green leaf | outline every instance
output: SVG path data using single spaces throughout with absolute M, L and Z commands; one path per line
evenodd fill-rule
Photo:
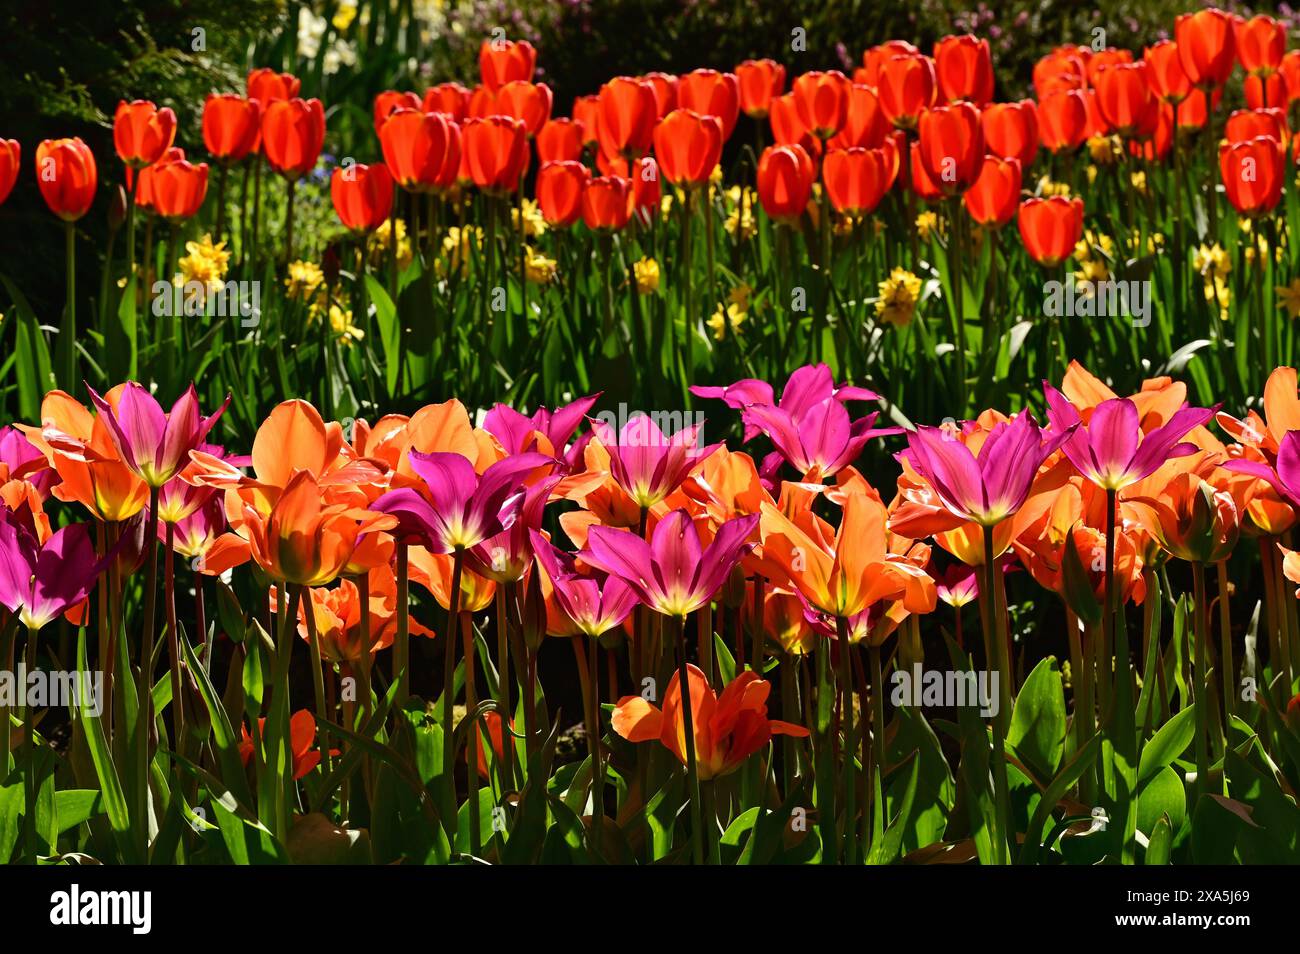
M 1020 759 L 1041 779 L 1050 779 L 1055 775 L 1063 753 L 1067 728 L 1065 704 L 1061 675 L 1054 657 L 1047 657 L 1040 661 L 1026 680 L 1016 699 L 1007 735 L 1007 743 Z
M 1193 741 L 1195 729 L 1195 702 L 1170 718 L 1152 737 L 1143 748 L 1139 759 L 1138 784 L 1140 785 L 1161 769 L 1169 765 L 1184 752 Z

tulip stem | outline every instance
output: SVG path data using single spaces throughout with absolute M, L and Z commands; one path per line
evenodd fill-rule
M 443 763 L 444 783 L 451 795 L 449 809 L 445 814 L 444 823 L 450 842 L 454 845 L 458 822 L 456 807 L 454 726 L 453 715 L 455 688 L 455 663 L 456 623 L 459 615 L 461 582 L 464 559 L 464 550 L 459 548 L 453 552 L 453 567 L 448 600 L 449 604 L 444 635 L 444 681 L 442 701 L 443 749 Z M 405 605 L 399 582 L 399 605 Z
M 286 214 L 285 225 L 285 267 L 292 261 L 294 214 L 294 197 L 296 181 L 291 175 L 287 180 Z
M 66 305 L 59 352 L 61 359 L 60 385 L 71 391 L 75 389 L 76 379 L 75 264 L 75 226 L 73 222 L 65 222 Z
M 8 618 L 0 631 L 0 664 L 6 672 L 14 672 L 14 653 L 18 620 L 17 614 L 7 614 Z M 9 772 L 9 764 L 12 747 L 11 725 L 8 705 L 0 701 L 0 783 L 7 779 Z
M 227 165 L 223 163 L 220 167 L 218 178 L 217 205 L 217 217 L 214 242 L 220 243 L 224 234 L 226 207 L 226 188 L 229 169 Z
M 148 566 L 145 584 L 142 641 L 140 652 L 137 694 L 135 803 L 136 815 L 133 823 L 137 839 L 138 862 L 144 863 L 148 860 L 149 836 L 149 753 L 150 727 L 153 720 L 152 703 L 152 670 L 155 636 L 154 632 L 157 576 L 158 571 L 157 532 L 159 501 L 159 488 L 152 485 L 143 545 L 148 548 Z
M 841 701 L 844 763 L 843 789 L 845 829 L 845 863 L 851 865 L 857 864 L 856 843 L 853 834 L 856 809 L 856 782 L 854 766 L 853 724 L 853 683 L 847 618 L 841 615 L 836 618 L 836 649 L 838 657 Z
M 692 705 L 685 640 L 685 616 L 676 616 L 675 621 L 675 640 L 678 663 L 678 677 L 683 717 L 692 827 L 691 836 L 692 857 L 695 865 L 704 865 L 703 840 L 705 836 L 703 822 L 700 784 L 697 763 Z
M 599 642 L 593 640 L 590 655 L 586 651 L 583 636 L 574 636 L 573 643 L 579 667 L 579 676 L 584 698 L 586 721 L 586 731 L 591 769 L 591 796 L 592 810 L 588 845 L 593 861 L 601 859 L 600 848 L 604 814 L 604 774 L 601 764 L 600 739 L 598 662 Z
M 987 640 L 993 664 L 999 680 L 999 705 L 992 719 L 993 737 L 993 769 L 996 821 L 996 828 L 993 841 L 994 863 L 1000 865 L 1008 864 L 1008 840 L 1011 836 L 1010 825 L 1009 792 L 1005 747 L 1007 707 L 1003 701 L 1009 694 L 1009 680 L 1005 627 L 1005 615 L 999 608 L 997 572 L 993 527 L 985 526 L 983 530 L 985 579 L 981 599 L 985 604 L 989 630 Z
M 1226 559 L 1216 562 L 1220 618 L 1221 656 L 1220 663 L 1221 681 L 1223 692 L 1224 726 L 1225 734 L 1230 727 L 1235 708 L 1235 668 L 1230 615 L 1229 584 Z
M 25 786 L 25 810 L 23 826 L 25 852 L 29 864 L 36 865 L 38 861 L 36 820 L 35 813 L 37 788 L 36 783 L 34 706 L 26 701 L 22 708 L 23 729 L 22 760 L 25 766 L 24 774 Z M 37 670 L 37 630 L 29 626 L 25 650 L 27 671 L 29 675 Z
M 393 646 L 393 678 L 398 684 L 397 696 L 395 701 L 399 708 L 406 703 L 409 695 L 409 556 L 407 544 L 398 541 L 396 548 L 396 598 L 399 609 L 396 633 Z M 454 622 L 454 617 L 449 617 L 449 622 Z
M 167 522 L 164 561 L 164 572 L 165 606 L 172 692 L 173 724 L 175 737 L 173 743 L 178 751 L 182 751 L 184 746 L 184 710 L 181 680 L 179 640 L 175 598 L 174 540 L 175 523 Z
M 1193 595 L 1195 607 L 1194 625 L 1195 647 L 1194 651 L 1195 679 L 1194 698 L 1196 729 L 1195 752 L 1196 776 L 1193 804 L 1197 802 L 1199 796 L 1208 792 L 1209 765 L 1208 720 L 1210 705 L 1208 687 L 1207 661 L 1208 649 L 1208 607 L 1206 601 L 1206 590 L 1203 567 L 1200 562 L 1194 560 L 1191 564 L 1194 589 Z
M 509 680 L 510 653 L 509 640 L 509 623 L 507 611 L 506 589 L 505 585 L 497 585 L 495 596 L 497 621 L 498 668 L 497 691 L 497 703 L 503 726 L 503 740 L 501 760 L 499 769 L 502 798 L 514 787 L 514 775 L 513 766 L 514 744 L 510 729 L 510 718 L 511 714 Z
M 308 632 L 316 716 L 320 736 L 321 766 L 324 775 L 328 775 L 330 770 L 329 747 L 326 741 L 326 723 L 330 713 L 326 704 L 324 685 L 324 670 L 320 644 L 320 639 L 310 587 L 299 586 L 299 600 L 302 606 Z M 368 615 L 368 608 L 362 605 L 359 612 L 363 616 Z
M 1212 86 L 1203 89 L 1207 112 L 1205 128 L 1207 189 L 1206 194 L 1208 232 L 1207 243 L 1212 246 L 1217 238 L 1217 198 L 1216 178 L 1218 170 L 1217 154 L 1218 146 L 1214 131 L 1214 100 Z
M 478 756 L 480 739 L 480 719 L 473 715 L 478 705 L 476 685 L 476 656 L 472 622 L 468 613 L 461 613 L 459 619 L 465 666 L 466 723 L 467 754 L 466 771 L 468 802 L 468 818 L 470 854 L 476 858 L 482 854 L 481 831 L 479 804 Z
M 949 258 L 951 269 L 951 287 L 953 298 L 955 329 L 955 358 L 958 384 L 956 397 L 961 415 L 965 415 L 968 403 L 967 388 L 965 316 L 964 311 L 962 261 L 963 251 L 962 232 L 962 200 L 960 196 L 953 196 L 950 206 Z
M 883 818 L 885 806 L 872 804 L 877 795 L 883 799 L 886 760 L 885 745 L 884 688 L 881 652 L 879 645 L 870 644 L 868 648 L 871 667 L 871 712 L 872 724 L 871 757 L 873 775 L 868 790 L 869 812 L 864 804 L 862 828 L 864 853 L 868 850 L 873 830 L 873 818 L 876 808 L 880 807 Z

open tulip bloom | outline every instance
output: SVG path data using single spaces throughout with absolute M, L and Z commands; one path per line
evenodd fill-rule
M 87 599 L 98 576 L 109 560 L 97 558 L 87 524 L 74 524 L 57 531 L 47 541 L 39 542 L 33 530 L 15 518 L 7 508 L 0 512 L 0 604 L 15 614 L 30 632 L 38 631 Z
M 87 387 L 93 403 L 109 425 L 109 432 L 124 463 L 152 488 L 160 488 L 175 476 L 180 469 L 189 463 L 189 452 L 199 447 L 229 404 L 230 397 L 210 416 L 202 417 L 196 391 L 192 383 L 176 402 L 170 413 L 165 413 L 156 399 L 140 384 L 130 381 L 121 393 L 115 408 L 92 388 Z

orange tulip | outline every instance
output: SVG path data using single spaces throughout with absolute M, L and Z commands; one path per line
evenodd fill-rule
M 206 149 L 220 164 L 229 165 L 240 161 L 256 148 L 259 142 L 262 107 L 258 100 L 227 94 L 210 94 L 205 102 L 202 120 L 202 134 Z
M 941 95 L 948 102 L 963 100 L 982 106 L 992 98 L 994 81 L 990 50 L 987 40 L 970 35 L 943 37 L 934 46 L 934 63 Z
M 1146 74 L 1146 63 L 1139 62 L 1107 66 L 1096 73 L 1095 87 L 1098 107 L 1110 128 L 1120 135 L 1126 137 L 1132 136 L 1154 118 L 1156 101 Z
M 462 137 L 460 127 L 444 113 L 428 112 L 400 108 L 388 118 L 380 132 L 380 142 L 386 165 L 394 181 L 404 189 L 414 192 L 431 192 L 450 188 L 461 161 Z
M 1176 43 L 1170 40 L 1161 40 L 1144 51 L 1143 60 L 1147 65 L 1146 77 L 1155 95 L 1163 102 L 1176 105 L 1188 96 L 1192 90 L 1192 84 L 1182 66 Z
M 136 206 L 151 211 L 158 211 L 154 195 L 154 183 L 156 171 L 165 163 L 185 161 L 186 157 L 183 149 L 173 146 L 167 150 L 163 157 L 158 162 L 139 171 L 136 189 Z M 127 174 L 127 186 L 131 185 L 132 177 L 137 174 L 128 169 Z
M 705 781 L 725 776 L 737 770 L 749 756 L 765 747 L 773 735 L 808 736 L 808 730 L 793 724 L 767 718 L 767 704 L 771 685 L 750 669 L 742 672 L 717 697 L 700 668 L 687 664 L 696 765 L 699 779 Z M 614 710 L 610 725 L 616 733 L 631 742 L 660 741 L 683 765 L 687 764 L 687 744 L 679 673 L 674 673 L 665 694 L 663 711 L 640 696 L 622 696 Z
M 1283 78 L 1288 97 L 1287 103 L 1277 105 L 1286 105 L 1300 97 L 1300 50 L 1293 50 L 1287 52 L 1283 57 L 1279 69 L 1279 75 Z
M 521 121 L 524 125 L 527 135 L 531 137 L 537 134 L 550 118 L 553 98 L 550 88 L 545 84 L 537 84 L 520 80 L 505 84 L 496 93 L 496 104 L 498 113 Z
M 656 103 L 656 118 L 661 119 L 677 107 L 679 81 L 677 77 L 661 72 L 652 72 L 644 74 L 641 78 L 652 86 Z
M 517 188 L 529 162 L 530 154 L 525 125 L 521 122 L 505 116 L 494 116 L 483 119 L 469 119 L 462 130 L 462 153 L 470 178 L 477 187 L 489 193 L 508 193 Z
M 54 140 L 44 140 L 38 146 L 36 153 L 36 171 L 39 188 L 49 209 L 66 222 L 73 222 L 85 215 L 93 201 L 97 185 L 97 169 L 93 153 L 79 137 Z
M 386 563 L 368 571 L 368 600 L 364 610 L 368 616 L 369 646 L 363 646 L 361 620 L 362 608 L 359 587 L 350 579 L 343 579 L 333 590 L 315 586 L 309 590 L 309 600 L 299 604 L 298 633 L 305 641 L 311 637 L 307 616 L 309 602 L 319 641 L 322 656 L 327 662 L 354 665 L 361 663 L 363 653 L 373 654 L 392 645 L 396 633 L 398 610 L 394 570 Z M 408 616 L 409 633 L 432 638 L 436 633 Z M 271 610 L 277 609 L 273 595 Z
M 582 197 L 590 177 L 589 169 L 579 161 L 566 160 L 545 163 L 538 172 L 535 187 L 536 200 L 544 218 L 551 226 L 568 227 L 575 223 L 582 213 Z
M 1206 89 L 1223 86 L 1235 66 L 1235 33 L 1233 19 L 1221 10 L 1209 8 L 1178 16 L 1175 25 L 1175 39 L 1184 71 L 1193 85 Z
M 1143 527 L 1173 557 L 1191 562 L 1213 563 L 1227 558 L 1235 546 L 1239 535 L 1238 511 L 1229 492 L 1215 489 L 1213 485 L 1194 473 L 1184 472 L 1176 475 L 1154 496 L 1128 496 L 1129 507 Z
M 598 127 L 600 122 L 601 108 L 601 101 L 599 96 L 594 94 L 575 98 L 572 111 L 574 120 L 581 125 L 583 137 L 583 146 L 592 145 L 598 143 Z
M 298 97 L 302 81 L 288 73 L 278 73 L 269 68 L 260 68 L 249 72 L 247 79 L 247 95 L 261 103 L 263 111 L 274 101 L 293 99 Z
M 842 127 L 828 143 L 830 149 L 846 149 L 856 146 L 873 149 L 882 145 L 891 131 L 891 126 L 879 104 L 879 99 L 874 88 L 860 84 L 854 84 L 850 87 L 846 118 Z
M 1089 84 L 1096 86 L 1097 77 L 1101 70 L 1120 65 L 1131 65 L 1134 61 L 1133 52 L 1127 49 L 1111 47 L 1092 53 L 1089 57 L 1086 64 L 1086 73 Z
M 669 184 L 683 188 L 696 188 L 706 184 L 720 159 L 723 140 L 722 122 L 715 116 L 705 116 L 686 109 L 677 109 L 667 115 L 656 127 L 654 138 L 655 153 L 663 173 Z
M 367 165 L 358 163 L 334 169 L 331 179 L 331 199 L 341 222 L 351 231 L 361 233 L 373 232 L 390 216 L 393 202 L 393 178 L 383 163 Z
M 1026 250 L 1035 261 L 1047 267 L 1055 267 L 1073 254 L 1076 245 L 1082 235 L 1084 207 L 1082 199 L 1056 196 L 1047 199 L 1033 198 L 1021 203 L 1018 215 L 1019 230 Z
M 151 167 L 152 173 L 150 189 L 152 206 L 159 215 L 171 222 L 177 222 L 195 215 L 200 208 L 206 195 L 208 180 L 208 167 L 206 163 L 194 165 L 181 158 L 181 160 L 160 162 Z
M 873 211 L 893 182 L 893 159 L 882 149 L 854 148 L 828 151 L 824 160 L 822 172 L 823 182 L 833 207 L 838 211 L 858 216 Z
M 138 100 L 130 103 L 120 100 L 114 116 L 114 143 L 118 155 L 128 167 L 137 170 L 157 161 L 172 144 L 176 130 L 176 115 L 169 107 L 160 109 L 150 101 Z
M 315 743 L 317 726 L 314 715 L 309 710 L 303 709 L 294 713 L 290 719 L 290 747 L 294 780 L 300 780 L 312 772 L 320 763 L 321 754 Z M 255 744 L 246 725 L 241 725 L 241 740 L 239 744 L 239 756 L 246 767 L 252 761 Z M 258 725 L 263 728 L 266 720 L 261 718 Z M 338 751 L 332 750 L 330 755 L 339 755 Z M 259 728 L 259 738 L 263 737 Z
M 7 199 L 16 181 L 20 165 L 21 149 L 20 145 L 17 141 L 0 138 L 0 205 Z
M 799 145 L 812 157 L 820 156 L 823 144 L 808 130 L 799 114 L 794 94 L 788 93 L 774 99 L 771 104 L 769 114 L 769 123 L 776 145 Z
M 458 123 L 463 122 L 467 115 L 470 91 L 460 84 L 453 82 L 447 82 L 426 89 L 420 108 L 423 112 L 440 112 L 445 113 Z
M 936 107 L 921 114 L 918 128 L 919 134 L 920 158 L 930 178 L 945 194 L 952 195 L 968 189 L 980 173 L 985 153 L 985 147 L 979 110 L 968 102 L 961 101 L 949 105 Z
M 930 58 L 920 54 L 892 56 L 880 66 L 878 93 L 881 105 L 887 117 L 897 128 L 912 129 L 916 127 L 920 114 L 935 103 L 937 94 L 937 83 L 934 63 Z
M 632 158 L 644 154 L 650 146 L 657 117 L 657 105 L 653 86 L 648 81 L 629 77 L 617 77 L 602 85 L 599 95 L 599 116 L 597 132 L 602 151 L 608 155 Z
M 1053 153 L 1077 148 L 1087 138 L 1088 128 L 1087 100 L 1083 92 L 1071 89 L 1052 92 L 1046 95 L 1038 107 L 1038 127 L 1042 145 Z
M 1080 90 L 1086 88 L 1089 82 L 1085 57 L 1090 51 L 1083 47 L 1068 46 L 1058 48 L 1040 58 L 1034 65 L 1032 73 L 1035 90 L 1041 100 L 1056 92 L 1070 90 Z
M 759 60 L 747 60 L 736 67 L 735 74 L 737 78 L 740 109 L 749 117 L 759 119 L 767 117 L 772 100 L 783 93 L 785 82 L 785 67 L 769 58 Z
M 881 75 L 884 64 L 893 57 L 901 55 L 906 56 L 921 55 L 919 50 L 911 43 L 901 40 L 890 40 L 866 50 L 863 55 L 863 80 L 865 84 L 878 88 L 881 84 Z
M 315 166 L 323 144 L 325 132 L 325 120 L 323 108 L 318 99 L 303 101 L 302 99 L 275 100 L 265 107 L 262 120 L 262 145 L 268 161 L 275 171 L 286 178 L 294 179 L 301 178 Z
M 737 77 L 731 73 L 723 73 L 709 69 L 698 69 L 682 76 L 678 82 L 677 105 L 681 108 L 693 111 L 703 116 L 715 116 L 721 121 L 723 140 L 728 140 L 737 122 L 739 111 L 739 91 Z
M 1234 111 L 1225 123 L 1223 138 L 1230 144 L 1242 142 L 1261 136 L 1271 138 L 1284 145 L 1289 141 L 1289 133 L 1285 111 L 1278 108 L 1261 108 L 1255 109 Z
M 809 155 L 798 145 L 767 147 L 760 158 L 757 173 L 757 186 L 761 205 L 769 216 L 779 221 L 794 222 L 802 215 L 808 205 L 816 172 Z
M 1257 76 L 1270 76 L 1279 69 L 1286 50 L 1287 39 L 1286 26 L 1274 18 L 1264 15 L 1257 15 L 1250 19 L 1234 21 L 1234 38 L 1237 58 L 1247 73 Z
M 979 176 L 973 186 L 965 193 L 964 200 L 967 211 L 977 224 L 998 228 L 1004 226 L 1015 216 L 1019 203 L 1021 184 L 1021 169 L 1017 159 L 1002 159 L 991 155 L 986 156 Z
M 792 88 L 796 107 L 804 126 L 821 140 L 827 140 L 834 136 L 845 124 L 847 120 L 852 83 L 843 73 L 837 70 L 817 71 L 805 73 L 795 79 Z
M 513 81 L 531 82 L 536 68 L 536 49 L 526 41 L 493 40 L 484 41 L 480 47 L 479 58 L 480 74 L 483 85 L 494 91 Z
M 584 149 L 584 131 L 581 123 L 573 119 L 558 118 L 549 120 L 536 135 L 536 144 L 539 163 L 580 160 Z
M 617 231 L 626 226 L 630 218 L 633 207 L 632 183 L 626 178 L 615 176 L 604 176 L 592 179 L 585 184 L 581 200 L 581 211 L 585 226 L 594 230 Z
M 382 128 L 392 114 L 398 109 L 417 110 L 421 109 L 421 99 L 415 93 L 408 91 L 387 90 L 380 93 L 375 97 L 373 109 L 374 128 L 377 136 L 381 134 Z
M 1239 214 L 1252 217 L 1271 212 L 1277 205 L 1281 197 L 1285 172 L 1286 156 L 1283 145 L 1273 138 L 1261 136 L 1250 140 L 1229 144 L 1221 148 L 1219 161 L 1222 178 L 1228 198 Z
M 1004 103 L 991 105 L 984 110 L 981 116 L 981 124 L 988 153 L 1004 159 L 1017 159 L 1022 169 L 1028 168 L 1036 157 L 1039 146 L 1039 135 L 1037 109 L 1032 100 L 1025 99 L 1017 103 Z
M 921 158 L 921 148 L 919 142 L 911 142 L 910 147 L 909 165 L 911 189 L 915 195 L 924 201 L 930 202 L 943 198 L 944 192 L 931 178 Z

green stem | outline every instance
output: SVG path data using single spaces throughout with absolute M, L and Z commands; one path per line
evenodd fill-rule
M 155 636 L 154 627 L 158 566 L 157 535 L 159 487 L 150 487 L 150 499 L 144 539 L 149 552 L 147 574 L 145 579 L 143 633 L 140 651 L 137 693 L 138 710 L 136 727 L 135 802 L 135 817 L 133 824 L 137 841 L 137 857 L 142 862 L 148 858 L 149 838 L 149 768 L 150 760 L 149 751 L 150 727 L 153 721 L 152 700 L 152 668 Z
M 685 617 L 675 617 L 675 639 L 678 662 L 678 674 L 684 727 L 692 827 L 691 836 L 692 858 L 696 865 L 704 865 L 703 840 L 706 836 L 703 825 L 701 795 L 697 764 L 692 705 L 688 672 L 685 639 Z

